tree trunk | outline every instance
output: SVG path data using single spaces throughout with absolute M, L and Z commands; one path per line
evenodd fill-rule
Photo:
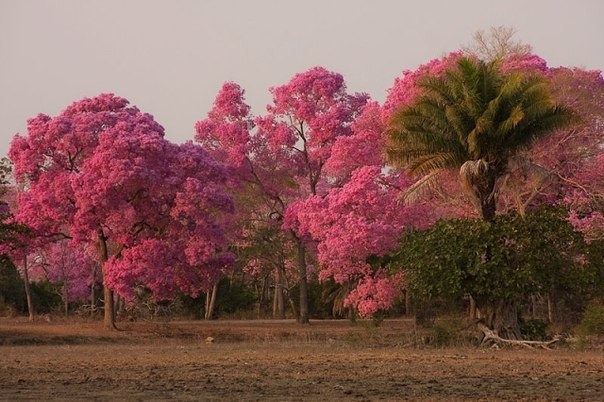
M 66 256 L 66 246 L 63 242 L 61 245 L 61 258 L 60 265 L 61 275 L 63 279 L 63 284 L 61 290 L 61 296 L 63 303 L 64 315 L 68 317 L 69 309 L 69 296 L 68 291 L 69 287 L 69 283 L 65 260 Z
M 104 311 L 104 316 L 103 323 L 105 328 L 113 330 L 116 329 L 114 315 L 114 306 L 113 291 L 104 285 L 103 289 Z
M 96 267 L 95 263 L 91 263 L 92 269 L 92 278 L 91 282 L 90 303 L 90 313 L 91 317 L 94 316 L 94 315 L 96 308 L 95 288 L 96 280 Z
M 492 300 L 475 300 L 476 304 L 476 314 L 481 317 L 481 321 L 500 338 L 511 340 L 518 340 L 522 339 L 519 323 L 516 302 L 509 300 L 501 300 L 493 301 Z M 497 178 L 502 176 L 506 166 L 487 165 L 488 171 L 476 174 L 468 181 L 471 185 L 472 191 L 478 202 L 478 211 L 482 219 L 487 222 L 492 222 L 496 216 L 496 203 L 497 199 L 496 188 Z M 489 244 L 485 247 L 483 259 L 485 263 L 491 260 L 491 250 Z M 481 160 L 477 167 L 483 167 L 485 162 Z
M 257 309 L 257 318 L 259 319 L 263 318 L 268 315 L 268 305 L 270 298 L 271 300 L 270 293 L 270 284 L 269 275 L 266 275 L 263 279 L 261 289 L 258 293 L 261 296 L 258 298 Z
M 100 259 L 102 268 L 103 280 L 104 315 L 103 324 L 106 329 L 115 330 L 117 329 L 115 322 L 115 310 L 113 292 L 105 283 L 106 273 L 106 263 L 108 260 L 108 256 L 107 239 L 100 228 L 98 233 L 99 241 L 99 245 Z
M 296 237 L 297 244 L 299 276 L 299 308 L 298 323 L 303 324 L 309 324 L 308 293 L 307 268 L 306 263 L 306 250 L 302 240 L 297 238 Z
M 114 294 L 114 308 L 116 317 L 123 317 L 125 309 L 125 301 L 121 296 Z
M 548 321 L 549 323 L 553 323 L 554 321 L 554 305 L 552 297 L 550 293 L 548 293 L 547 296 L 547 309 Z
M 34 314 L 34 309 L 31 292 L 29 281 L 27 261 L 27 255 L 25 255 L 23 261 L 23 274 L 25 291 L 28 310 L 28 317 L 29 321 L 33 322 L 35 313 Z
M 69 307 L 68 290 L 66 282 L 63 286 L 62 291 L 62 295 L 64 306 L 64 315 L 67 316 L 68 316 L 69 311 Z
M 518 312 L 516 304 L 514 301 L 504 300 L 500 300 L 496 301 L 489 301 L 477 302 L 477 309 L 479 309 L 484 323 L 488 328 L 495 332 L 495 334 L 504 339 L 515 340 L 521 340 L 522 338 L 518 317 Z
M 287 295 L 287 301 L 291 309 L 293 317 L 298 317 L 297 307 L 295 302 L 292 298 L 291 292 L 289 291 L 291 288 L 288 279 L 285 275 L 285 271 L 282 271 L 283 275 L 284 293 L 287 288 L 286 297 Z M 282 265 L 282 269 L 284 270 L 284 268 Z M 284 296 L 285 298 L 285 293 Z
M 213 318 L 216 300 L 218 287 L 218 282 L 216 282 L 213 286 L 211 291 L 206 294 L 205 312 L 204 319 L 207 320 L 212 320 Z
M 274 290 L 273 313 L 273 319 L 285 319 L 285 314 L 284 291 L 283 289 L 284 285 L 284 275 L 283 268 L 281 265 L 276 268 L 277 272 L 277 276 Z
M 475 300 L 471 294 L 468 294 L 469 306 L 469 310 L 468 315 L 471 320 L 475 320 L 480 317 L 479 316 L 476 305 L 476 301 Z
M 411 293 L 408 288 L 404 290 L 405 294 L 405 315 L 410 318 L 413 314 L 413 309 L 411 297 Z

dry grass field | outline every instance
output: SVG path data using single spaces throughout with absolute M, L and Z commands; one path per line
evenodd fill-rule
M 520 401 L 604 401 L 604 352 L 598 344 L 582 345 L 560 345 L 552 350 L 534 350 L 523 348 L 481 348 L 468 345 L 440 347 L 425 343 L 426 339 L 415 332 L 411 320 L 385 320 L 379 328 L 363 322 L 355 324 L 345 321 L 313 321 L 310 325 L 301 326 L 292 321 L 185 321 L 120 323 L 120 331 L 104 331 L 100 322 L 42 321 L 30 323 L 20 318 L 0 319 L 0 400 L 13 401 L 23 400 L 170 401 L 400 401 L 408 400 L 443 401 Z

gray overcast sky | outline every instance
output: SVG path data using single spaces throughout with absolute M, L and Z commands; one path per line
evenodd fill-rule
M 318 64 L 343 75 L 350 91 L 366 92 L 382 103 L 388 89 L 402 70 L 411 69 L 468 43 L 476 30 L 502 25 L 514 27 L 518 32 L 515 38 L 529 44 L 552 66 L 575 66 L 604 70 L 604 0 L 423 0 L 419 1 L 387 0 L 99 0 L 0 0 L 0 156 L 5 155 L 14 133 L 26 133 L 26 120 L 40 112 L 54 116 L 74 101 L 109 91 L 124 97 L 145 112 L 151 113 L 166 129 L 167 138 L 179 143 L 194 137 L 194 122 L 205 117 L 223 81 L 236 81 L 246 89 L 246 97 L 255 114 L 263 113 L 265 105 L 270 102 L 269 87 L 285 83 L 294 75 Z

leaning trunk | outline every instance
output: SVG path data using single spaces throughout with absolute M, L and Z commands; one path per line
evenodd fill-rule
M 27 305 L 28 309 L 28 315 L 29 321 L 34 321 L 34 309 L 29 281 L 27 261 L 27 256 L 25 256 L 23 262 L 23 270 L 24 284 L 26 296 Z
M 211 291 L 206 294 L 205 310 L 204 319 L 207 320 L 211 320 L 213 319 L 216 302 L 218 286 L 218 282 L 216 282 L 213 286 Z
M 517 306 L 514 301 L 506 300 L 498 300 L 496 301 L 487 301 L 477 302 L 477 307 L 480 311 L 481 319 L 487 327 L 495 332 L 500 337 L 504 339 L 517 340 L 521 340 L 522 336 L 519 323 Z

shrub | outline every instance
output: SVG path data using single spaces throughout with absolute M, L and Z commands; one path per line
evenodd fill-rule
M 531 320 L 524 321 L 520 323 L 520 328 L 521 332 L 525 339 L 529 340 L 542 341 L 548 340 L 550 338 L 547 332 L 548 325 L 545 321 L 538 319 L 529 319 Z
M 598 300 L 599 301 L 594 301 L 589 304 L 588 305 L 583 315 L 579 328 L 580 333 L 583 335 L 604 335 L 604 301 Z
M 234 314 L 246 311 L 252 311 L 257 304 L 258 299 L 252 288 L 244 284 L 239 283 L 236 281 L 231 281 L 227 278 L 220 280 L 217 296 L 216 304 L 214 313 L 218 317 L 230 316 Z
M 435 346 L 442 347 L 449 346 L 452 340 L 452 334 L 449 328 L 440 325 L 436 325 L 433 327 L 434 333 L 434 342 Z
M 62 309 L 62 299 L 59 291 L 56 286 L 48 281 L 44 280 L 45 281 L 33 282 L 30 285 L 34 307 L 37 314 L 46 314 Z
M 26 305 L 24 287 L 23 281 L 20 277 L 16 268 L 6 256 L 0 256 L 0 314 L 8 314 L 16 312 L 20 313 L 26 310 Z

